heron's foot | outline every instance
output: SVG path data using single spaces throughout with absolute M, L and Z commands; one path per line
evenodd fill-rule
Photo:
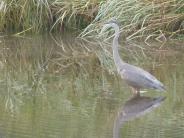
M 133 95 L 134 96 L 140 96 L 140 89 L 131 87 Z
M 147 91 L 143 90 L 145 91 L 141 90 L 140 93 L 144 93 L 149 92 Z

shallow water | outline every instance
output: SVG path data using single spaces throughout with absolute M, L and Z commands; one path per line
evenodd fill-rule
M 183 65 L 184 58 L 180 42 L 168 43 L 171 47 L 175 45 L 175 48 L 169 50 L 161 51 L 150 50 L 146 52 L 147 56 L 141 53 L 139 58 L 130 56 L 123 55 L 126 61 L 144 68 L 152 73 L 166 85 L 167 93 L 161 93 L 150 90 L 141 96 L 148 97 L 143 104 L 142 100 L 131 100 L 132 96 L 129 88 L 119 77 L 115 72 L 108 71 L 100 65 L 98 60 L 99 54 L 98 47 L 94 53 L 88 44 L 81 42 L 76 43 L 73 38 L 67 39 L 55 37 L 55 39 L 45 36 L 35 36 L 37 37 L 15 38 L 11 38 L 1 39 L 0 48 L 1 52 L 0 59 L 0 113 L 0 137 L 11 138 L 25 138 L 29 137 L 48 138 L 113 138 L 113 130 L 118 132 L 119 137 L 128 138 L 150 138 L 154 137 L 163 138 L 184 138 L 184 95 L 183 91 L 184 85 L 184 63 Z M 123 119 L 119 116 L 123 110 L 128 116 Z M 152 103 L 154 98 L 163 99 Z M 105 58 L 104 63 L 108 61 L 108 57 L 102 57 L 101 59 Z M 119 122 L 118 127 L 114 130 L 117 122 Z M 109 64 L 110 69 L 115 67 Z M 134 54 L 135 51 L 129 54 Z M 121 120 L 117 121 L 118 117 Z M 128 113 L 131 113 L 130 117 Z

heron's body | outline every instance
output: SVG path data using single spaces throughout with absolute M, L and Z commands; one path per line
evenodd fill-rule
M 105 28 L 113 27 L 113 28 L 115 31 L 115 36 L 113 39 L 113 47 L 112 45 L 113 53 L 113 58 L 119 74 L 121 75 L 122 79 L 123 79 L 128 83 L 126 84 L 130 85 L 133 89 L 134 94 L 139 94 L 140 89 L 156 89 L 162 91 L 165 89 L 163 84 L 152 75 L 146 71 L 136 66 L 132 65 L 129 64 L 124 62 L 120 57 L 119 53 L 118 52 L 118 45 L 119 31 L 119 27 L 114 21 L 106 24 L 102 30 L 107 29 Z
M 131 86 L 135 89 L 138 90 L 143 89 L 147 89 L 151 88 L 161 90 L 161 91 L 165 89 L 164 88 L 163 84 L 154 77 L 154 76 L 140 68 L 126 63 L 125 62 L 123 66 L 122 64 L 122 68 L 119 71 L 120 74 L 122 78 L 123 79 Z

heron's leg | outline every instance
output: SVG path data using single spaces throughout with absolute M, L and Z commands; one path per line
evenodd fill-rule
M 133 95 L 136 96 L 140 96 L 140 89 L 138 88 L 131 87 Z

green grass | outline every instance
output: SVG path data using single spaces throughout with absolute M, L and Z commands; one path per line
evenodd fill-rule
M 184 29 L 183 23 L 184 15 L 184 0 L 166 0 L 160 1 L 144 0 L 140 1 L 134 0 L 107 0 L 100 4 L 99 7 L 98 13 L 94 20 L 91 23 L 80 35 L 80 36 L 84 38 L 88 37 L 89 38 L 93 38 L 97 36 L 101 29 L 103 24 L 112 18 L 114 18 L 118 20 L 120 25 L 121 30 L 127 39 L 128 40 L 136 39 L 141 38 L 145 38 L 145 42 L 146 41 L 151 38 L 155 38 L 159 41 L 165 41 L 166 38 L 172 38 L 179 34 L 182 34 Z
M 39 0 L 21 0 L 17 1 L 13 0 L 2 0 L 0 3 L 0 31 L 6 33 L 14 32 L 18 34 L 34 33 L 51 32 L 60 32 L 64 30 L 74 30 L 80 33 L 79 37 L 86 38 L 95 38 L 99 32 L 104 22 L 105 22 L 112 18 L 116 18 L 120 22 L 121 29 L 128 40 L 140 38 L 145 38 L 146 41 L 151 38 L 155 38 L 160 41 L 165 41 L 166 38 L 174 38 L 179 36 L 177 35 L 183 34 L 184 30 L 183 20 L 184 18 L 184 6 L 183 4 L 184 0 L 161 0 L 163 1 L 143 0 L 139 1 L 135 0 L 82 0 Z
M 13 31 L 14 32 L 25 32 L 26 30 L 33 33 L 39 33 L 45 31 L 49 32 L 50 31 L 54 31 L 54 30 L 58 32 L 66 28 L 75 29 L 79 29 L 83 28 L 93 19 L 95 14 L 97 11 L 97 6 L 99 2 L 98 0 L 84 0 L 82 1 L 78 0 L 72 1 L 74 0 L 67 1 L 69 0 L 21 0 L 17 1 L 11 0 L 4 0 L 0 2 L 0 31 L 9 32 Z

